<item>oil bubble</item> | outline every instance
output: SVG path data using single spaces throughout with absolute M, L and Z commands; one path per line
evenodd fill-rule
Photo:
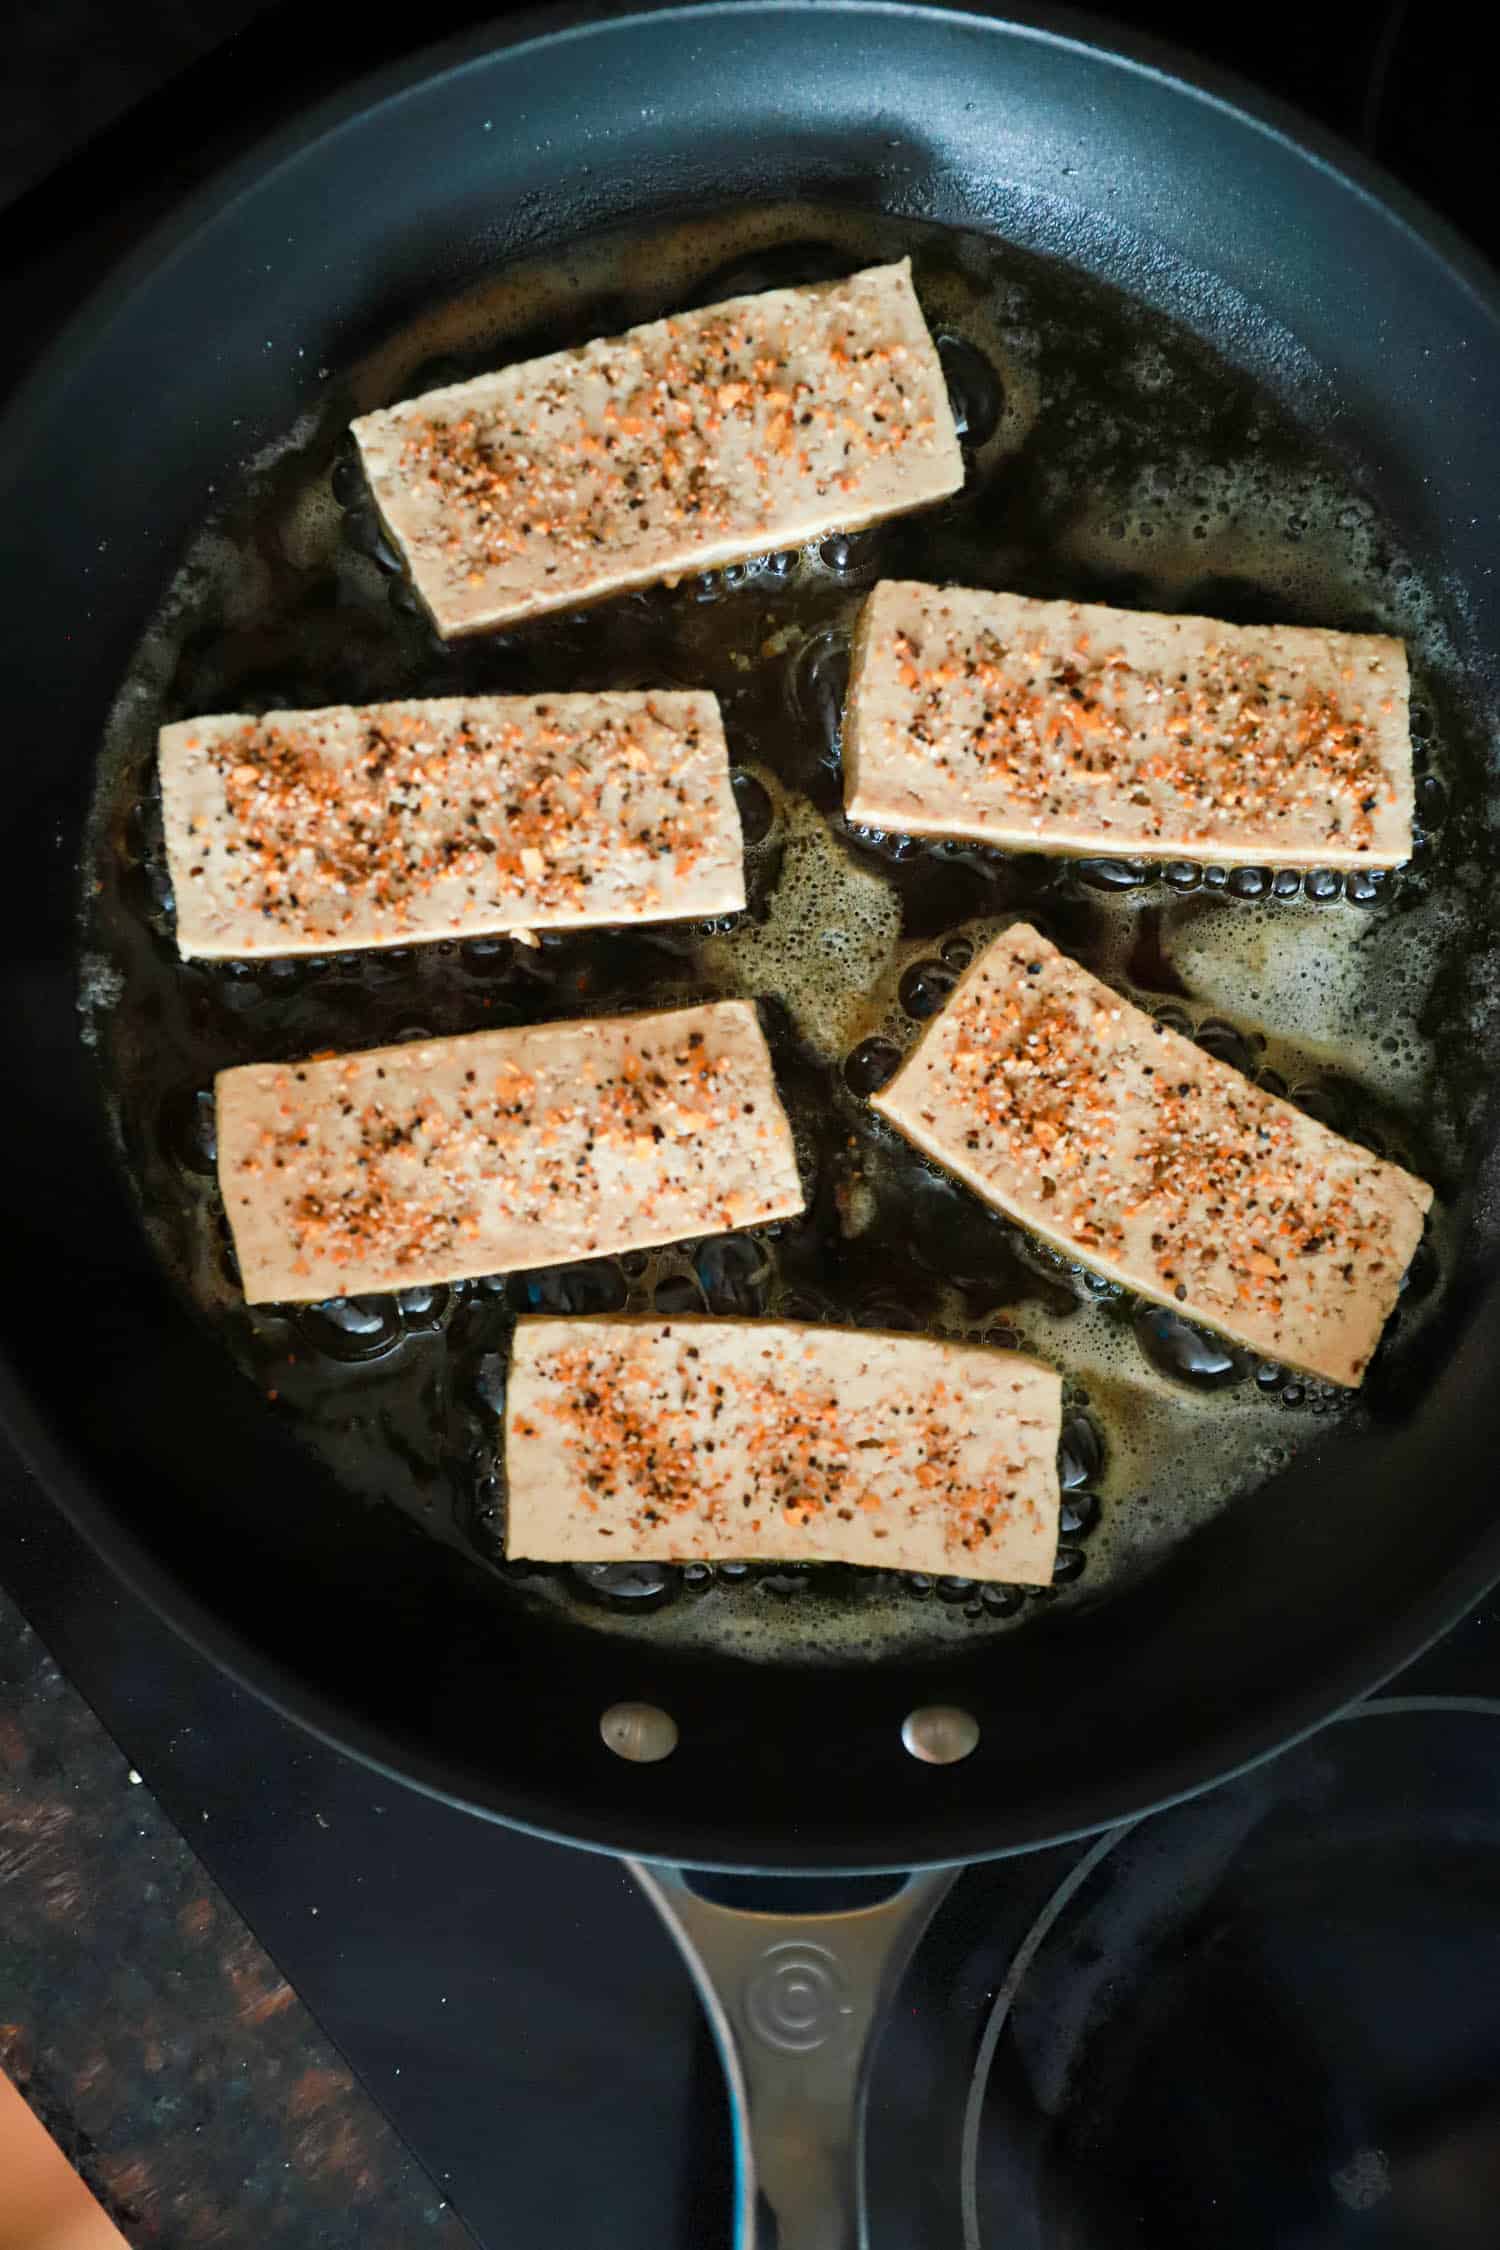
M 441 1326 L 450 1302 L 450 1292 L 445 1286 L 421 1285 L 405 1289 L 397 1293 L 395 1301 L 402 1323 L 410 1331 L 432 1330 Z
M 662 1276 L 656 1284 L 653 1293 L 653 1305 L 656 1312 L 673 1317 L 685 1317 L 700 1314 L 704 1311 L 704 1299 L 697 1280 L 692 1274 L 678 1272 Z
M 632 1607 L 659 1606 L 669 1598 L 675 1587 L 675 1572 L 672 1566 L 650 1562 L 581 1563 L 571 1566 L 573 1579 L 598 1599 L 628 1604 Z
M 347 510 L 369 505 L 370 495 L 361 460 L 357 452 L 352 448 L 335 460 L 330 479 L 330 488 L 334 499 L 341 508 Z
M 1061 1503 L 1059 1517 L 1059 1530 L 1069 1538 L 1085 1538 L 1098 1522 L 1099 1502 L 1096 1495 L 1083 1489 L 1064 1493 Z
M 1272 877 L 1269 870 L 1256 867 L 1235 868 L 1231 871 L 1228 888 L 1231 895 L 1239 899 L 1256 900 L 1265 898 L 1272 890 Z
M 1106 892 L 1121 892 L 1141 888 L 1153 879 L 1154 871 L 1148 862 L 1113 858 L 1082 859 L 1075 863 L 1075 872 L 1079 880 L 1091 888 Z
M 384 1356 L 401 1339 L 401 1323 L 393 1300 L 387 1297 L 337 1298 L 301 1309 L 297 1324 L 309 1345 L 326 1356 L 351 1364 Z
M 1086 1413 L 1075 1411 L 1067 1416 L 1062 1426 L 1059 1453 L 1059 1481 L 1063 1490 L 1070 1493 L 1098 1480 L 1104 1465 L 1104 1449 L 1098 1428 Z
M 373 508 L 353 507 L 344 516 L 344 534 L 349 545 L 357 552 L 375 562 L 382 571 L 394 576 L 400 574 L 404 568 L 402 557 L 389 538 Z
M 1134 1314 L 1132 1323 L 1138 1343 L 1151 1365 L 1173 1380 L 1201 1390 L 1220 1390 L 1242 1381 L 1252 1366 L 1249 1356 L 1165 1308 L 1143 1303 Z
M 1246 1075 L 1251 1075 L 1256 1067 L 1256 1056 L 1250 1040 L 1236 1026 L 1212 1017 L 1201 1023 L 1194 1035 L 1196 1044 L 1211 1056 Z
M 732 775 L 732 787 L 744 842 L 747 847 L 753 847 L 763 841 L 770 831 L 774 821 L 774 807 L 769 792 L 754 775 L 739 768 Z
M 506 1294 L 517 1313 L 571 1316 L 606 1314 L 621 1310 L 628 1294 L 624 1275 L 613 1261 L 601 1260 L 551 1268 L 512 1276 Z
M 1344 896 L 1352 904 L 1363 907 L 1371 907 L 1381 902 L 1389 887 L 1389 875 L 1387 870 L 1376 868 L 1355 868 L 1347 874 L 1344 884 Z
M 899 986 L 900 1004 L 907 1015 L 917 1020 L 929 1018 L 941 1010 L 957 982 L 955 970 L 940 959 L 925 959 L 912 964 L 902 975 Z
M 211 1089 L 194 1088 L 171 1095 L 163 1105 L 161 1127 L 163 1146 L 174 1160 L 200 1175 L 211 1176 L 216 1168 L 217 1142 L 215 1097 Z
M 761 1245 L 744 1237 L 726 1236 L 707 1241 L 694 1259 L 696 1275 L 710 1312 L 725 1316 L 746 1316 L 761 1313 L 766 1306 L 771 1271 Z
M 794 714 L 813 730 L 825 758 L 831 761 L 837 755 L 841 740 L 844 707 L 849 677 L 850 653 L 847 633 L 831 627 L 809 638 L 791 659 L 787 673 L 787 694 Z
M 878 552 L 879 536 L 874 530 L 851 534 L 836 534 L 820 543 L 818 554 L 825 567 L 839 575 L 855 574 L 874 567 Z
M 1004 404 L 1004 392 L 1000 377 L 984 353 L 962 336 L 944 332 L 937 337 L 937 349 L 947 385 L 950 407 L 959 437 L 968 448 L 977 450 L 992 436 L 999 423 Z

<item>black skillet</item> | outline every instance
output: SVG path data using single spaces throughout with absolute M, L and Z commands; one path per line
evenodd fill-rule
M 1500 298 L 1475 258 L 1396 189 L 1276 113 L 1105 48 L 1090 31 L 928 9 L 745 4 L 609 18 L 537 17 L 402 67 L 321 108 L 193 197 L 79 316 L 10 410 L 2 431 L 7 642 L 6 945 L 11 1002 L 3 1133 L 5 1408 L 14 1435 L 60 1504 L 181 1631 L 311 1729 L 393 1773 L 492 1817 L 665 1864 L 813 1871 L 930 1867 L 1096 1829 L 1206 1785 L 1315 1726 L 1412 1656 L 1500 1575 L 1494 1504 L 1500 1314 L 1486 1228 L 1494 1136 L 1476 1128 L 1464 1172 L 1440 1183 L 1459 1250 L 1435 1313 L 1372 1395 L 1366 1421 L 1210 1523 L 1151 1573 L 1098 1605 L 1062 1606 L 1002 1640 L 953 1638 L 936 1653 L 788 1668 L 602 1634 L 535 1604 L 507 1608 L 464 1558 L 338 1491 L 162 1279 L 122 1184 L 75 1019 L 74 863 L 102 716 L 183 541 L 252 449 L 284 431 L 337 370 L 425 303 L 512 259 L 628 219 L 793 196 L 985 229 L 1095 272 L 1198 333 L 1341 447 L 1447 607 L 1479 753 L 1500 619 L 1488 506 L 1500 483 Z M 726 2038 L 759 2021 L 762 2054 L 828 2061 L 818 2009 L 852 2035 L 837 1993 L 910 1940 L 920 1886 L 887 1928 L 863 1926 L 871 1960 L 781 1956 L 769 2001 L 732 2000 Z M 672 1716 L 677 1748 L 657 1764 L 614 1757 L 601 1743 L 600 1715 L 625 1701 Z M 909 1754 L 968 1741 L 972 1727 L 903 1722 L 936 1709 L 969 1716 L 978 1744 L 955 1764 Z M 1498 854 L 1479 814 L 1469 839 L 1482 875 Z M 840 2134 L 838 2068 L 824 2091 L 832 2141 Z

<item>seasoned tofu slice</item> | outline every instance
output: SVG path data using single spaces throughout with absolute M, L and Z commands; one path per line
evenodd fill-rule
M 524 1558 L 567 1561 L 737 1559 L 840 1562 L 1023 1583 L 1050 1581 L 1057 1543 L 1060 1376 L 1017 1353 L 861 1330 L 744 1319 L 521 1319 L 516 1330 L 506 1401 L 507 1553 Z
M 972 965 L 874 1107 L 911 1140 L 990 1202 L 1069 1256 L 1265 1357 L 1342 1384 L 1357 1386 L 1393 1307 L 1433 1195 L 1425 1183 L 1311 1120 L 1126 1002 L 1024 924 L 996 939 Z
M 800 1212 L 803 1201 L 789 1126 L 777 1096 L 769 1053 L 753 1006 L 732 1000 L 659 1014 L 573 1020 L 422 1042 L 295 1064 L 261 1064 L 224 1071 L 216 1081 L 219 1180 L 249 1302 L 322 1300 L 585 1259 L 758 1224 Z
M 852 529 L 934 501 L 958 489 L 965 473 L 941 367 L 903 261 L 826 285 L 766 292 L 645 325 L 620 336 L 517 365 L 362 417 L 352 425 L 375 501 L 441 634 L 455 637 L 801 543 L 835 529 Z
M 279 955 L 410 944 L 414 941 L 715 915 L 744 906 L 742 846 L 719 707 L 710 693 L 665 692 L 476 697 L 203 718 L 166 726 L 158 739 L 165 831 L 183 957 Z
M 1397 866 L 1411 853 L 1413 792 L 1406 651 L 1399 640 L 1316 629 L 1256 627 L 905 582 L 883 582 L 868 600 L 856 632 L 844 729 L 845 807 L 850 820 L 873 827 L 1065 855 L 1122 855 L 1289 867 Z

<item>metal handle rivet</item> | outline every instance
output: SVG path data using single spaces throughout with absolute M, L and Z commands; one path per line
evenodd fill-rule
M 668 1713 L 656 1706 L 645 1702 L 621 1702 L 608 1708 L 600 1719 L 600 1735 L 606 1746 L 617 1755 L 631 1762 L 652 1763 L 665 1759 L 675 1750 L 679 1739 L 678 1726 Z
M 961 1761 L 974 1752 L 980 1737 L 980 1728 L 972 1713 L 955 1706 L 934 1705 L 917 1708 L 908 1714 L 901 1727 L 901 1740 L 909 1754 L 926 1764 L 944 1765 Z

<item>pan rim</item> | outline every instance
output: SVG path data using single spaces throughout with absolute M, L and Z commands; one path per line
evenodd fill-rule
M 125 1586 L 194 1650 L 282 1717 L 380 1776 L 445 1805 L 534 1837 L 611 1856 L 690 1866 L 708 1872 L 753 1875 L 793 1869 L 832 1876 L 883 1875 L 1004 1858 L 1082 1840 L 1152 1816 L 1244 1774 L 1334 1723 L 1374 1695 L 1464 1618 L 1500 1577 L 1500 1522 L 1469 1563 L 1451 1570 L 1412 1612 L 1409 1632 L 1393 1638 L 1374 1666 L 1353 1655 L 1330 1678 L 1214 1737 L 1218 1748 L 1147 1762 L 1148 1795 L 1128 1785 L 1089 1790 L 1090 1810 L 1032 1824 L 1004 1844 L 980 1841 L 958 1852 L 892 1854 L 878 1846 L 851 1849 L 802 1838 L 774 1857 L 759 1849 L 704 1852 L 694 1820 L 651 1803 L 628 1815 L 571 1817 L 563 1828 L 514 1783 L 487 1790 L 435 1752 L 392 1753 L 387 1733 L 262 1652 L 238 1630 L 226 1624 L 133 1534 L 38 1418 L 7 1360 L 0 1360 L 0 1420 L 21 1463 Z M 961 1825 L 983 1829 L 986 1814 L 978 1807 Z
M 362 76 L 279 125 L 195 188 L 113 264 L 0 402 L 0 469 L 25 417 L 76 355 L 80 340 L 107 320 L 139 284 L 184 251 L 199 228 L 308 147 L 376 107 L 476 65 L 493 54 L 627 30 L 635 23 L 670 13 L 687 22 L 750 15 L 830 13 L 946 22 L 963 19 L 998 34 L 1096 54 L 1218 107 L 1290 147 L 1401 225 L 1460 281 L 1484 313 L 1500 327 L 1500 272 L 1456 227 L 1378 162 L 1287 102 L 1166 42 L 1066 5 L 1008 5 L 1006 0 L 646 0 L 618 14 L 603 0 L 538 0 L 519 11 L 514 36 L 499 22 L 433 43 Z M 87 160 L 87 147 L 64 166 Z
M 187 251 L 200 228 L 308 147 L 373 109 L 499 54 L 546 43 L 628 31 L 633 22 L 669 12 L 687 19 L 718 19 L 733 13 L 802 14 L 826 5 L 845 15 L 970 22 L 997 34 L 1086 49 L 1223 108 L 1352 187 L 1434 256 L 1500 331 L 1500 279 L 1456 231 L 1370 161 L 1280 103 L 1153 40 L 1121 34 L 1073 11 L 887 0 L 652 0 L 623 16 L 595 6 L 553 6 L 434 45 L 368 75 L 277 128 L 165 215 L 80 305 L 13 393 L 0 424 L 0 459 L 23 440 L 27 418 L 92 332 L 108 323 L 141 282 Z M 37 1411 L 6 1358 L 0 1361 L 0 1414 L 26 1466 L 109 1567 L 190 1645 L 285 1716 L 379 1772 L 446 1802 L 541 1837 L 645 1857 L 678 1856 L 699 1865 L 748 1870 L 794 1864 L 837 1873 L 954 1863 L 951 1852 L 932 1858 L 825 1846 L 784 1835 L 784 1859 L 701 1852 L 687 1820 L 654 1804 L 619 1818 L 571 1808 L 566 1828 L 515 1784 L 487 1793 L 443 1755 L 409 1746 L 393 1756 L 389 1735 L 257 1648 L 221 1618 L 137 1534 Z M 1409 1611 L 1400 1631 L 1375 1623 L 1358 1652 L 1316 1683 L 1257 1709 L 1256 1719 L 1218 1732 L 1214 1750 L 1171 1754 L 1133 1766 L 1135 1786 L 1114 1796 L 1091 1789 L 1088 1816 L 1061 1827 L 1045 1823 L 999 1847 L 982 1804 L 956 1824 L 979 1838 L 963 1858 L 997 1856 L 1081 1837 L 1180 1801 L 1299 1741 L 1388 1679 L 1460 1620 L 1500 1574 L 1499 1525 Z

